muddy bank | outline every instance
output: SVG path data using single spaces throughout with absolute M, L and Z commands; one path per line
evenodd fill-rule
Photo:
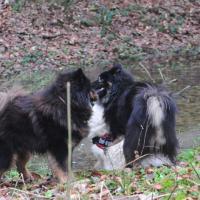
M 198 131 L 194 131 L 181 133 L 178 134 L 178 137 L 181 149 L 186 149 L 200 146 L 200 130 L 196 130 Z

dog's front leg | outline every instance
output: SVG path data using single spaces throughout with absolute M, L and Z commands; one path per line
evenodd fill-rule
M 16 164 L 18 172 L 23 174 L 23 178 L 27 181 L 32 181 L 34 179 L 31 173 L 31 171 L 30 173 L 26 167 L 26 165 L 29 160 L 31 155 L 29 154 L 31 153 L 26 152 L 28 153 L 18 153 L 17 155 L 17 159 Z
M 52 170 L 53 176 L 57 178 L 59 178 L 58 179 L 60 183 L 66 183 L 67 181 L 67 147 L 65 150 L 61 148 L 58 147 L 57 150 L 49 152 L 48 153 L 48 158 L 49 164 Z M 62 151 L 58 151 L 61 149 L 62 149 Z

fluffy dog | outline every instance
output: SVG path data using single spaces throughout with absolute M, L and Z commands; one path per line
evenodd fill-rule
M 100 74 L 98 80 L 93 83 L 99 95 L 99 100 L 93 108 L 93 114 L 89 122 L 90 128 L 90 138 L 95 138 L 96 135 L 100 139 L 105 133 L 109 133 L 114 141 L 120 136 L 124 136 L 124 139 L 119 143 L 113 146 L 109 147 L 104 151 L 93 145 L 92 150 L 98 159 L 98 165 L 106 169 L 118 169 L 124 166 L 130 167 L 134 166 L 132 161 L 141 156 L 140 163 L 144 166 L 152 165 L 159 166 L 163 164 L 175 164 L 175 159 L 178 147 L 178 142 L 175 131 L 175 123 L 176 105 L 174 100 L 168 91 L 164 87 L 144 82 L 135 82 L 131 74 L 124 70 L 121 65 L 118 64 L 113 66 L 113 68 Z M 101 119 L 95 120 L 96 112 L 99 112 L 102 117 Z M 95 131 L 94 127 L 104 128 L 101 130 Z M 98 140 L 95 140 L 94 143 L 98 144 Z
M 68 127 L 67 126 L 66 83 L 71 82 L 71 97 L 72 137 L 73 147 L 77 145 L 83 137 L 86 137 L 88 133 L 88 121 L 91 115 L 91 105 L 90 101 L 91 91 L 90 81 L 84 74 L 80 68 L 78 70 L 70 72 L 64 72 L 59 74 L 54 82 L 46 88 L 33 94 L 28 94 L 21 89 L 14 89 L 3 92 L 0 93 L 0 176 L 10 167 L 15 156 L 16 158 L 16 165 L 19 172 L 23 174 L 24 179 L 32 179 L 31 173 L 26 169 L 26 165 L 32 153 L 37 153 L 41 154 L 48 153 L 49 163 L 52 169 L 54 175 L 58 178 L 60 182 L 65 182 L 67 178 L 67 159 L 68 155 L 67 142 Z

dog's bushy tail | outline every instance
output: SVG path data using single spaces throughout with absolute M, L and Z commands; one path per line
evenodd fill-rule
M 175 117 L 177 109 L 176 107 L 176 103 L 171 94 L 162 86 L 156 86 L 148 84 L 142 88 L 136 97 L 135 102 L 134 116 L 136 116 L 136 121 L 143 125 L 142 137 L 141 140 L 142 141 L 141 150 L 143 145 L 150 149 L 145 152 L 151 152 L 160 153 L 168 156 L 168 158 L 173 162 L 171 163 L 175 163 L 175 159 L 179 145 L 176 135 L 175 126 Z
M 147 85 L 147 87 L 143 89 L 142 93 L 141 93 L 139 98 L 142 98 L 146 106 L 146 113 L 148 117 L 148 119 L 152 126 L 157 127 L 157 128 L 161 127 L 163 121 L 167 118 L 171 116 L 175 116 L 176 110 L 176 105 L 175 101 L 168 91 L 162 87 Z
M 127 163 L 133 159 L 133 153 L 136 152 L 140 155 L 150 154 L 157 155 L 159 154 L 163 156 L 158 158 L 153 157 L 148 161 L 153 163 L 151 165 L 156 165 L 157 161 L 164 157 L 172 163 L 176 163 L 176 158 L 178 147 L 179 147 L 175 129 L 176 103 L 171 94 L 162 86 L 153 85 L 147 84 L 143 84 L 141 87 L 139 84 L 135 86 L 137 93 L 133 101 L 133 110 L 130 117 L 127 127 L 127 132 L 125 136 L 124 151 L 125 158 Z M 167 163 L 162 161 L 161 163 Z
M 164 87 L 160 86 L 156 86 L 147 84 L 146 87 L 142 87 L 138 95 L 136 95 L 134 103 L 134 111 L 133 115 L 135 120 L 143 127 L 143 145 L 147 146 L 154 151 L 161 151 L 165 154 L 169 156 L 172 160 L 176 155 L 178 147 L 178 142 L 175 131 L 175 115 L 177 110 L 175 101 L 168 91 Z
M 19 96 L 23 96 L 27 94 L 27 93 L 22 87 L 18 86 L 15 86 L 10 89 L 9 90 L 0 92 L 0 114 L 4 111 L 9 102 L 12 102 L 15 98 Z

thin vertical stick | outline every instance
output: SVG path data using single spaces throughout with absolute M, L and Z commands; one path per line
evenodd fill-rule
M 67 125 L 68 129 L 68 173 L 69 177 L 71 177 L 72 167 L 71 169 L 72 153 L 72 140 L 71 125 L 71 101 L 70 86 L 70 82 L 67 82 L 67 121 L 68 127 Z
M 145 66 L 141 63 L 138 64 L 145 70 L 145 71 L 151 80 L 155 83 L 155 81 L 152 77 L 150 73 Z
M 161 77 L 164 83 L 165 79 L 161 69 L 160 68 L 158 69 Z
M 72 139 L 71 118 L 71 99 L 70 86 L 70 82 L 67 82 L 67 119 L 68 135 L 68 160 L 67 164 L 68 170 L 68 180 L 67 195 L 69 200 L 71 199 L 70 190 L 71 181 L 72 175 L 72 169 L 71 165 L 72 161 Z

